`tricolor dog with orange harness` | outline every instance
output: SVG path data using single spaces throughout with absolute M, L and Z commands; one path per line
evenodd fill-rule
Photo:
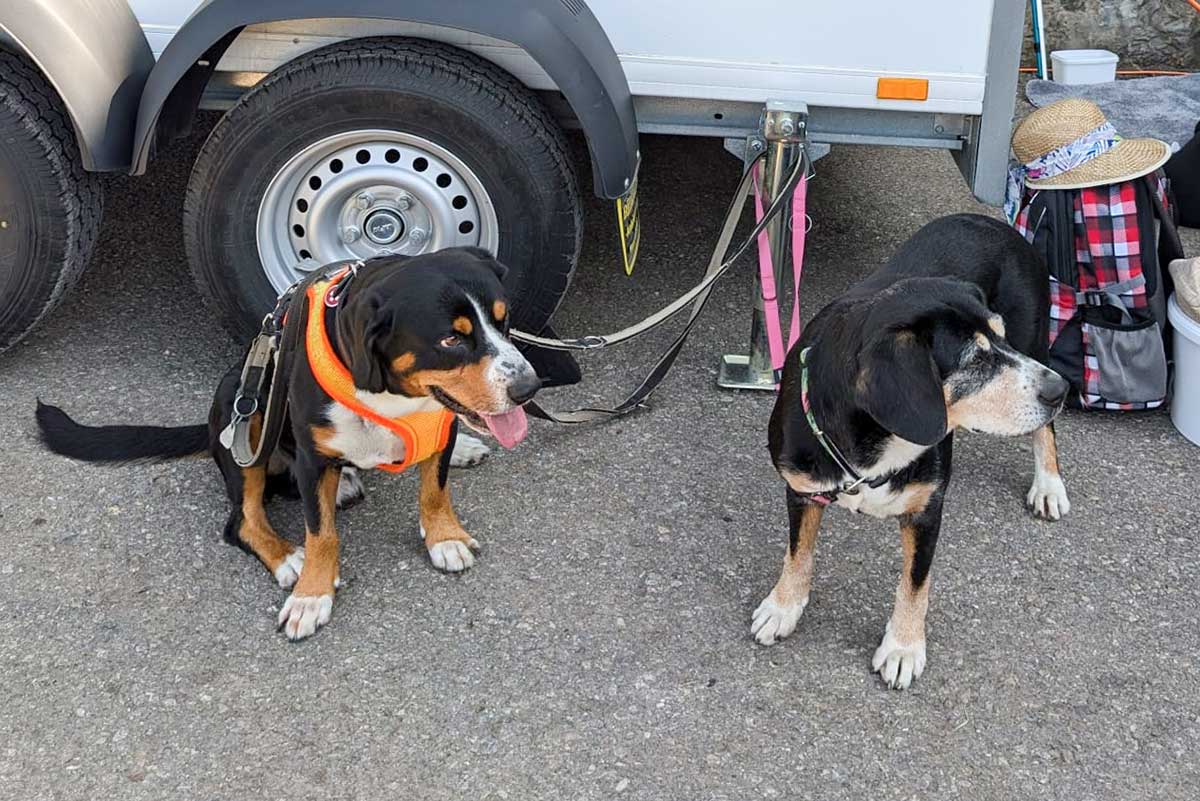
M 448 467 L 477 462 L 488 450 L 479 440 L 457 433 L 460 421 L 511 449 L 525 437 L 527 425 L 523 407 L 543 384 L 533 367 L 508 338 L 509 312 L 501 280 L 506 269 L 484 250 L 455 248 L 414 257 L 387 256 L 364 262 L 331 265 L 285 293 L 243 360 L 225 375 L 216 391 L 207 426 L 81 426 L 56 407 L 38 403 L 37 418 L 44 443 L 55 453 L 90 462 L 122 462 L 176 458 L 210 451 L 222 473 L 232 508 L 224 530 L 226 540 L 255 555 L 283 587 L 293 589 L 277 620 L 290 640 L 308 637 L 329 620 L 340 574 L 335 509 L 362 496 L 356 469 L 404 470 L 415 465 L 420 472 L 419 511 L 421 534 L 434 566 L 454 573 L 472 567 L 478 543 L 463 529 L 450 503 Z M 263 503 L 270 491 L 291 489 L 293 483 L 302 501 L 306 526 L 305 545 L 299 548 L 274 532 Z

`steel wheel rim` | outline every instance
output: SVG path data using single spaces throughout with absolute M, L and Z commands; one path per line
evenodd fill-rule
M 257 246 L 264 273 L 278 293 L 306 275 L 297 264 L 310 257 L 320 264 L 397 253 L 408 256 L 454 246 L 477 246 L 496 253 L 499 227 L 493 202 L 477 175 L 460 159 L 445 148 L 422 137 L 395 130 L 369 129 L 337 133 L 308 145 L 291 157 L 269 182 L 259 208 L 256 232 Z

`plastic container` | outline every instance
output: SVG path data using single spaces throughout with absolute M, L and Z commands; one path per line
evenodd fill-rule
M 1066 50 L 1054 51 L 1050 54 L 1053 80 L 1058 83 L 1075 85 L 1101 83 L 1115 81 L 1118 58 L 1117 54 L 1105 50 L 1090 49 L 1086 50 Z
M 1173 352 L 1175 367 L 1174 391 L 1170 407 L 1170 413 L 1173 424 L 1184 436 L 1195 444 L 1200 445 L 1200 323 L 1188 316 L 1177 304 L 1176 298 L 1173 293 L 1168 300 L 1168 317 L 1173 329 Z

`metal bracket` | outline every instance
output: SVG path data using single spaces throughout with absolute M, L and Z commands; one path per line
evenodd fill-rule
M 807 145 L 808 108 L 804 103 L 768 101 L 762 115 L 759 134 L 747 137 L 745 148 L 746 162 L 765 149 L 761 188 L 763 208 L 769 207 L 774 201 L 789 172 Z M 771 363 L 765 323 L 765 309 L 761 281 L 756 272 L 749 353 L 722 356 L 717 382 L 722 388 L 737 389 L 775 390 L 775 378 Z M 790 197 L 781 212 L 766 228 L 776 286 L 782 288 L 783 266 L 788 257 L 790 239 L 787 235 L 791 218 Z

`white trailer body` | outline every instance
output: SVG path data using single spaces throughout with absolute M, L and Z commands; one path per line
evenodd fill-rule
M 756 132 L 766 101 L 804 102 L 809 107 L 809 139 L 815 142 L 934 147 L 952 150 L 975 194 L 987 203 L 1001 202 L 1024 13 L 1022 0 L 916 0 L 902 4 L 881 0 L 864 0 L 853 4 L 710 0 L 592 0 L 588 3 L 615 48 L 635 99 L 639 132 L 741 137 Z M 266 73 L 308 51 L 345 39 L 384 35 L 406 35 L 448 43 L 470 50 L 504 68 L 531 88 L 553 94 L 556 85 L 524 51 L 506 42 L 458 30 L 398 21 L 325 18 L 259 24 L 243 30 L 222 57 L 204 100 L 209 107 L 225 107 Z M 201 2 L 196 0 L 129 0 L 156 57 Z M 554 108 L 566 118 L 571 110 L 550 98 Z M 914 98 L 896 97 L 896 87 Z

